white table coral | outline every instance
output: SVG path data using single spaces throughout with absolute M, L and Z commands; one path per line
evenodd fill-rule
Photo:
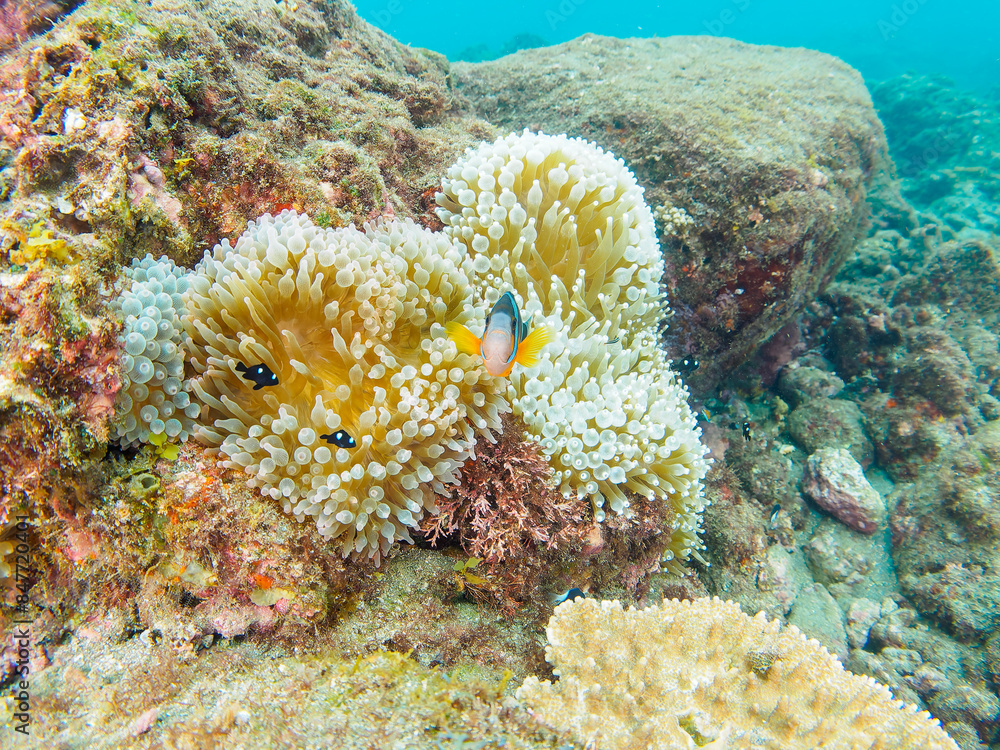
M 957 746 L 930 715 L 894 699 L 888 689 L 874 680 L 847 672 L 836 657 L 793 627 L 784 627 L 760 614 L 750 618 L 734 603 L 705 598 L 693 601 L 664 601 L 662 606 L 625 610 L 618 601 L 580 599 L 559 605 L 549 623 L 546 656 L 560 679 L 555 684 L 529 676 L 516 695 L 542 723 L 571 734 L 582 743 L 605 750 L 652 748 L 893 748 L 897 750 L 957 750 Z

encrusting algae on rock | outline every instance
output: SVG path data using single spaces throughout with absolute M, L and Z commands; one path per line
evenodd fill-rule
M 633 176 L 624 163 L 584 140 L 525 133 L 484 145 L 451 170 L 438 199 L 445 232 L 432 232 L 409 221 L 381 220 L 358 228 L 324 229 L 292 210 L 254 220 L 234 246 L 223 240 L 185 280 L 182 350 L 188 378 L 179 392 L 201 405 L 193 431 L 198 440 L 223 455 L 223 465 L 249 473 L 249 482 L 301 520 L 314 516 L 321 535 L 339 540 L 342 554 L 380 559 L 397 540 L 412 541 L 409 532 L 459 478 L 479 439 L 495 441 L 503 414 L 513 409 L 554 469 L 553 481 L 566 499 L 589 500 L 600 522 L 607 508 L 629 515 L 629 493 L 670 503 L 673 512 L 663 558 L 671 568 L 697 548 L 706 462 L 685 391 L 655 341 L 667 311 L 659 283 L 663 270 L 652 215 Z M 481 356 L 462 353 L 447 333 L 458 325 L 482 329 L 487 310 L 506 294 L 550 337 L 532 367 L 516 366 L 507 379 L 491 376 Z M 170 436 L 187 433 L 144 406 L 149 427 L 171 424 Z M 177 275 L 168 267 L 159 276 Z
M 903 750 L 957 750 L 957 745 L 928 713 L 894 699 L 888 688 L 871 678 L 851 674 L 826 649 L 791 626 L 784 629 L 778 621 L 768 621 L 763 613 L 750 618 L 734 603 L 704 598 L 693 601 L 664 601 L 662 606 L 625 610 L 619 602 L 581 599 L 560 604 L 548 625 L 546 655 L 560 679 L 554 684 L 530 676 L 517 691 L 517 697 L 542 723 L 567 732 L 588 746 L 611 750 L 650 748 L 857 747 Z

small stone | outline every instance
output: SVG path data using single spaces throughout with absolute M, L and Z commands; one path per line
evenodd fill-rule
M 156 723 L 158 716 L 158 708 L 153 708 L 148 710 L 136 718 L 132 723 L 129 730 L 130 735 L 136 737 L 146 732 Z
M 845 448 L 865 468 L 874 460 L 874 447 L 866 435 L 864 426 L 865 418 L 859 407 L 854 402 L 842 399 L 819 398 L 804 402 L 793 410 L 787 419 L 787 430 L 793 441 L 810 454 L 824 448 Z
M 986 730 L 994 724 L 1000 715 L 1000 700 L 990 692 L 978 689 L 966 684 L 960 684 L 950 689 L 944 690 L 932 696 L 928 702 L 932 713 L 944 723 L 955 721 L 967 723 L 981 730 Z
M 907 594 L 924 615 L 933 617 L 946 626 L 961 641 L 979 641 L 1000 628 L 1000 576 L 977 565 L 946 564 L 942 569 L 917 576 L 912 574 L 902 576 L 900 582 Z
M 234 718 L 234 722 L 236 726 L 245 726 L 249 724 L 251 718 L 251 714 L 247 710 L 242 710 L 237 712 Z
M 893 689 L 897 676 L 881 659 L 877 654 L 859 649 L 853 649 L 844 667 L 857 674 L 868 675 Z
M 945 730 L 955 741 L 962 750 L 988 750 L 988 746 L 981 742 L 974 728 L 968 724 L 963 722 L 950 722 L 943 725 Z
M 85 129 L 87 121 L 84 115 L 78 110 L 74 108 L 67 108 L 64 112 L 64 133 L 67 135 L 72 135 L 74 131 Z
M 794 407 L 812 400 L 820 398 L 831 398 L 837 395 L 845 386 L 844 381 L 836 375 L 811 366 L 797 366 L 793 363 L 781 370 L 777 386 L 779 393 L 786 398 Z
M 871 628 L 878 620 L 881 614 L 881 608 L 878 603 L 866 598 L 854 599 L 849 608 L 846 617 L 846 630 L 849 642 L 852 648 L 863 648 L 867 645 Z
M 800 589 L 809 578 L 809 573 L 801 554 L 797 548 L 792 552 L 779 545 L 772 545 L 766 552 L 768 566 L 767 577 L 768 588 L 781 605 L 782 614 L 787 614 L 792 607 Z
M 1000 686 L 1000 632 L 996 632 L 985 642 L 985 649 L 986 663 L 994 682 Z
M 847 637 L 844 626 L 843 617 L 839 606 L 824 586 L 820 584 L 811 584 L 803 588 L 796 599 L 787 621 L 799 628 L 808 637 L 813 638 L 842 660 L 846 660 L 848 653 Z
M 936 693 L 953 688 L 953 682 L 941 671 L 929 665 L 925 664 L 918 667 L 911 676 L 907 678 L 907 682 L 925 699 Z
M 817 526 L 807 544 L 803 548 L 811 570 L 817 582 L 829 585 L 839 583 L 855 584 L 861 582 L 865 576 L 872 573 L 872 564 L 862 550 L 857 549 L 853 543 L 855 539 L 867 540 L 832 519 L 823 519 Z
M 908 608 L 887 609 L 885 600 L 883 600 L 880 619 L 871 628 L 869 640 L 883 646 L 890 646 L 905 648 L 909 645 L 910 630 L 916 619 L 916 612 Z
M 913 674 L 917 668 L 923 664 L 923 659 L 919 652 L 909 649 L 894 647 L 886 647 L 881 651 L 879 655 L 891 669 L 901 676 Z
M 868 481 L 860 464 L 844 448 L 821 448 L 809 457 L 803 487 L 804 493 L 818 505 L 852 529 L 867 534 L 873 533 L 885 523 L 887 511 L 884 500 Z
M 808 541 L 803 547 L 804 555 L 815 582 L 824 584 L 845 608 L 855 599 L 864 597 L 876 601 L 896 590 L 899 584 L 894 575 L 887 535 L 883 534 L 862 535 L 833 517 L 824 517 L 816 525 Z
M 984 419 L 992 421 L 1000 418 L 1000 400 L 990 394 L 980 394 L 979 399 L 978 408 Z

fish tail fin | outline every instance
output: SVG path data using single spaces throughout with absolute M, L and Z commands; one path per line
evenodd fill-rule
M 445 326 L 448 336 L 456 345 L 459 351 L 471 355 L 481 355 L 481 340 L 477 337 L 465 326 L 454 322 L 450 322 Z
M 540 351 L 547 344 L 553 341 L 554 337 L 550 329 L 543 325 L 538 327 L 527 336 L 519 345 L 517 354 L 515 358 L 515 362 L 525 367 L 532 367 L 538 364 Z

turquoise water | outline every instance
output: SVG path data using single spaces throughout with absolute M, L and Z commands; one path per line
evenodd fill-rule
M 947 3 L 942 0 L 908 0 L 872 2 L 848 0 L 842 2 L 806 3 L 787 0 L 717 0 L 695 3 L 636 2 L 613 3 L 590 0 L 545 0 L 541 2 L 469 3 L 442 5 L 399 0 L 361 0 L 355 4 L 361 16 L 406 44 L 433 49 L 453 59 L 478 60 L 525 46 L 542 46 L 563 42 L 586 33 L 625 37 L 640 37 L 703 34 L 729 37 L 751 43 L 806 47 L 836 55 L 858 69 L 868 80 L 878 80 L 909 72 L 949 75 L 961 86 L 985 90 L 1000 82 L 1000 4 L 983 0 Z M 446 18 L 441 11 L 446 7 L 452 11 Z

